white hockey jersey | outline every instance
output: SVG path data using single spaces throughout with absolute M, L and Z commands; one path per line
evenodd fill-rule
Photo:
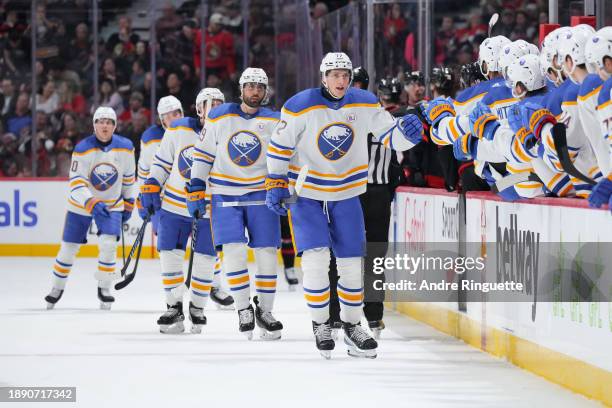
M 133 200 L 136 194 L 135 175 L 135 161 L 133 144 L 129 139 L 113 134 L 110 144 L 105 146 L 100 143 L 95 135 L 91 135 L 77 144 L 72 155 L 72 160 L 69 178 L 70 193 L 68 201 L 68 211 L 82 215 L 91 215 L 92 208 L 99 202 L 105 203 L 110 211 L 124 211 L 124 200 Z
M 578 112 L 584 132 L 590 142 L 597 161 L 598 166 L 603 174 L 608 174 L 612 169 L 609 156 L 608 145 L 605 140 L 601 137 L 600 128 L 597 112 L 596 111 L 599 92 L 602 88 L 602 81 L 597 74 L 589 74 L 584 80 L 580 87 L 577 99 L 578 105 Z
M 191 172 L 194 146 L 199 137 L 201 128 L 199 119 L 185 117 L 174 121 L 165 132 L 159 147 L 154 157 L 150 172 L 149 178 L 154 178 L 163 188 L 162 209 L 186 217 L 191 217 L 187 211 L 185 185 L 191 178 Z
M 280 119 L 280 113 L 272 111 L 266 108 L 262 108 L 252 115 L 244 113 L 238 103 L 226 103 L 211 110 L 205 125 L 203 136 L 197 143 L 193 155 L 193 161 L 192 178 L 197 178 L 204 181 L 208 178 L 211 194 L 241 195 L 251 192 L 265 189 L 265 180 L 267 175 L 266 158 L 265 154 L 268 149 L 269 141 Z
M 153 125 L 144 131 L 141 137 L 141 146 L 140 155 L 138 161 L 138 178 L 141 183 L 145 181 L 149 176 L 150 168 L 152 164 L 154 156 L 161 142 L 164 132 L 164 127 L 157 125 Z
M 292 186 L 302 166 L 309 165 L 309 172 L 301 193 L 303 197 L 326 201 L 337 201 L 353 197 L 365 192 L 368 173 L 368 133 L 372 133 L 376 139 L 387 147 L 400 151 L 409 149 L 415 145 L 407 140 L 398 125 L 401 119 L 396 119 L 380 106 L 375 95 L 370 92 L 351 87 L 340 101 L 332 101 L 325 98 L 320 88 L 313 88 L 301 92 L 289 99 L 282 108 L 280 121 L 275 132 L 272 136 L 267 152 L 267 165 L 269 174 L 288 175 Z
M 612 162 L 612 78 L 608 78 L 603 84 L 598 97 L 598 101 L 597 112 L 601 130 L 600 135 L 605 141 L 609 149 L 608 152 L 610 156 L 611 164 Z M 608 175 L 612 174 L 611 170 Z

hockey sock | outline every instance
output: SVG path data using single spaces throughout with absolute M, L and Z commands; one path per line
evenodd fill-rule
M 266 248 L 255 248 L 254 251 L 257 268 L 257 272 L 255 276 L 255 284 L 260 306 L 263 311 L 271 312 L 273 308 L 276 291 L 277 275 L 277 249 L 273 247 L 268 247 Z
M 116 236 L 105 234 L 99 236 L 99 241 L 98 245 L 99 249 L 98 264 L 98 269 L 94 277 L 99 281 L 112 281 L 117 279 L 121 276 L 116 270 L 116 256 L 117 240 Z
M 64 289 L 70 272 L 80 245 L 75 243 L 70 243 L 62 241 L 61 246 L 56 258 L 53 269 L 53 287 L 59 289 Z
M 353 257 L 349 258 L 338 258 L 336 259 L 339 278 L 337 288 L 338 296 L 341 310 L 340 315 L 342 321 L 353 324 L 357 324 L 361 318 L 363 301 L 362 268 L 362 258 L 358 257 Z
M 210 292 L 213 281 L 213 270 L 215 265 L 216 257 L 208 255 L 202 254 L 196 252 L 194 255 L 192 274 L 190 285 L 191 293 L 191 300 L 194 305 L 200 308 L 205 308 Z
M 238 311 L 246 308 L 250 305 L 250 285 L 247 261 L 247 246 L 243 243 L 223 244 L 223 269 L 226 275 L 230 290 L 235 302 L 235 306 Z
M 306 250 L 302 255 L 303 286 L 305 298 L 310 311 L 312 320 L 318 323 L 326 322 L 329 318 L 329 305 L 330 291 L 328 270 L 330 261 L 330 252 L 328 248 L 315 248 L 317 249 Z
M 163 286 L 166 296 L 166 301 L 168 305 L 174 305 L 183 298 L 178 298 L 172 294 L 171 290 L 174 288 L 184 284 L 183 266 L 183 262 L 185 254 L 185 251 L 176 249 L 174 250 L 164 250 L 160 251 L 160 257 L 162 269 L 162 280 Z

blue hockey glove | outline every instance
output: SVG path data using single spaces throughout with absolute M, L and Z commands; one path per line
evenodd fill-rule
M 399 119 L 399 127 L 403 134 L 406 139 L 415 145 L 422 141 L 423 135 L 423 126 L 417 115 L 412 114 L 408 114 Z
M 205 195 L 206 185 L 202 180 L 198 179 L 192 179 L 191 182 L 186 184 L 185 189 L 187 193 L 187 198 L 186 202 L 188 211 L 191 216 L 195 218 L 199 218 L 203 217 L 206 212 L 206 202 Z
M 125 199 L 124 202 L 124 209 L 122 215 L 122 223 L 125 223 L 131 218 L 134 206 L 134 199 Z
M 143 207 L 141 198 L 141 194 L 139 194 L 136 200 L 136 207 L 138 211 L 139 216 L 143 221 L 144 219 L 148 213 L 148 211 Z
M 588 199 L 590 207 L 594 207 L 599 208 L 603 205 L 608 203 L 612 197 L 612 180 L 607 177 L 599 181 L 593 188 L 590 194 Z
M 439 121 L 446 117 L 452 117 L 456 115 L 453 103 L 451 98 L 438 97 L 429 102 L 425 114 L 427 120 L 432 126 L 437 127 Z
M 498 117 L 490 113 L 486 113 L 480 114 L 482 110 L 478 109 L 474 109 L 469 115 L 470 131 L 473 133 L 471 134 L 479 139 L 484 138 L 488 140 L 493 140 L 496 130 L 499 128 L 500 124 L 498 120 Z
M 157 180 L 153 178 L 148 178 L 145 182 L 140 188 L 142 205 L 151 215 L 161 209 L 161 199 L 160 194 L 161 188 Z
M 475 138 L 469 133 L 462 135 L 454 141 L 453 146 L 453 150 L 455 158 L 462 161 L 472 160 L 476 157 L 478 144 L 478 139 Z
M 546 123 L 556 124 L 557 122 L 555 116 L 547 109 L 539 105 L 532 102 L 527 102 L 521 106 L 521 115 L 523 122 L 523 126 L 527 129 L 539 140 L 541 139 L 541 131 Z
M 290 193 L 288 187 L 288 179 L 286 176 L 271 174 L 266 179 L 265 183 L 266 191 L 267 189 L 265 202 L 268 208 L 275 213 L 283 216 L 287 215 L 287 209 L 282 205 L 282 200 L 290 198 Z

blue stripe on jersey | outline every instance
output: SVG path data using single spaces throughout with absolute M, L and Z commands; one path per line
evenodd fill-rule
M 178 201 L 184 203 L 186 202 L 186 198 L 185 197 L 181 197 L 175 194 L 174 194 L 166 189 L 165 191 L 164 189 L 164 195 L 176 201 Z
M 165 171 L 166 173 L 170 174 L 170 171 L 169 171 L 163 166 L 157 163 L 153 164 L 153 166 L 155 166 L 159 167 Z
M 156 153 L 155 158 L 163 163 L 168 165 L 168 166 L 172 167 L 172 163 L 164 160 L 158 156 Z
M 272 140 L 271 139 L 269 143 L 274 147 L 281 150 L 294 150 L 294 148 L 288 147 L 277 143 Z
M 85 186 L 81 184 L 82 185 L 78 185 L 77 187 L 71 189 L 71 192 L 73 192 L 81 188 L 86 188 L 86 186 Z
M 214 159 L 216 156 L 213 154 L 207 152 L 196 147 L 194 147 L 195 152 L 201 153 L 205 155 L 209 156 Z
M 368 172 L 366 169 L 366 171 L 360 172 L 347 177 L 343 179 L 336 180 L 332 180 L 322 179 L 310 176 L 307 176 L 305 182 L 307 182 L 318 185 L 333 186 L 339 186 L 350 182 L 359 180 L 367 178 Z M 297 179 L 297 173 L 289 172 L 288 177 L 292 179 Z
M 278 156 L 275 155 L 270 153 L 266 153 L 266 156 L 273 159 L 284 161 L 290 161 L 290 158 L 286 157 L 282 157 Z
M 205 160 L 205 159 L 198 158 L 194 157 L 193 160 L 195 162 L 200 162 L 205 163 L 211 166 L 215 163 L 214 162 Z

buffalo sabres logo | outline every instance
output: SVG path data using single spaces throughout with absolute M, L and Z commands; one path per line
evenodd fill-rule
M 262 146 L 260 140 L 254 133 L 247 131 L 239 131 L 230 137 L 227 148 L 229 156 L 234 164 L 243 167 L 249 166 L 255 163 L 258 159 L 262 150 Z
M 324 128 L 318 135 L 318 148 L 322 155 L 329 160 L 338 160 L 345 156 L 353 143 L 354 133 L 352 129 L 349 125 L 342 123 L 332 123 Z
M 118 170 L 113 164 L 109 163 L 100 163 L 95 166 L 91 172 L 90 177 L 91 182 L 94 188 L 99 191 L 105 191 L 109 189 L 114 185 L 118 178 Z
M 185 180 L 190 180 L 191 176 L 190 174 L 193 161 L 193 145 L 185 147 L 179 154 L 178 161 L 178 168 L 181 175 Z

